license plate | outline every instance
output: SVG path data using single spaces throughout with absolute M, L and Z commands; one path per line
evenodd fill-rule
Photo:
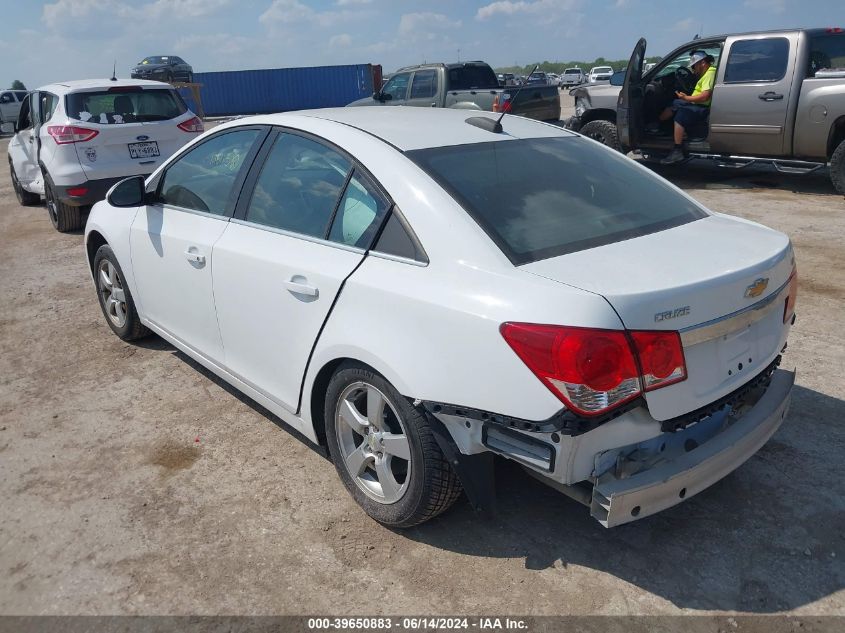
M 153 141 L 151 142 L 141 142 L 128 144 L 129 153 L 131 158 L 141 158 L 158 157 L 160 154 L 157 142 Z

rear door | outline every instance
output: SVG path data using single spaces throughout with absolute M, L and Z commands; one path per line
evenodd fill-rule
M 717 75 L 717 82 L 714 88 L 710 124 L 710 145 L 713 151 L 757 155 L 779 156 L 784 153 L 784 137 L 790 92 L 796 65 L 797 35 L 762 35 L 731 38 L 726 42 L 726 50 Z
M 212 285 L 212 248 L 226 228 L 247 170 L 268 130 L 257 126 L 227 130 L 206 139 L 170 164 L 158 180 L 154 202 L 139 208 L 130 230 L 131 258 L 141 313 L 154 325 L 186 346 L 218 364 L 223 363 L 223 350 L 216 318 Z
M 434 69 L 425 69 L 414 72 L 411 82 L 410 92 L 405 105 L 424 107 L 437 107 L 438 83 L 438 72 Z
M 288 131 L 279 132 L 261 167 L 253 169 L 234 218 L 214 248 L 214 293 L 228 371 L 293 413 L 297 411 L 302 381 L 311 351 L 343 282 L 362 261 L 388 207 L 386 199 L 363 172 L 355 169 L 352 159 L 320 139 Z
M 638 148 L 643 116 L 642 108 L 644 92 L 643 75 L 643 67 L 647 43 L 645 38 L 641 38 L 635 47 L 628 64 L 625 79 L 619 98 L 617 110 L 617 124 L 619 139 L 623 147 L 631 149 Z

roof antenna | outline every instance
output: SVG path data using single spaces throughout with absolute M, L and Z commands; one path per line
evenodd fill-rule
M 539 67 L 539 64 L 536 64 L 534 68 L 528 76 L 526 77 L 526 81 L 522 84 L 519 87 L 512 97 L 511 101 L 515 102 L 516 98 L 522 89 L 528 82 L 530 80 L 530 76 L 536 72 Z M 501 123 L 502 119 L 507 111 L 508 107 L 503 104 L 502 114 L 496 122 L 499 128 L 501 132 Z
M 116 59 L 114 62 L 112 77 L 111 76 L 110 81 L 117 81 L 116 74 Z
M 503 129 L 501 122 L 506 112 L 505 105 L 503 108 L 501 116 L 495 121 L 486 117 L 471 117 L 465 121 L 466 123 L 493 133 L 501 133 Z M 525 84 L 522 84 L 513 95 L 512 100 L 514 102 L 517 96 Z M 531 72 L 528 77 L 536 71 L 540 64 L 537 64 Z M 526 79 L 526 85 L 528 80 Z

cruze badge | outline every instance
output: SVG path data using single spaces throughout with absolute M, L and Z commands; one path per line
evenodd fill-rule
M 677 317 L 689 315 L 690 311 L 690 306 L 683 306 L 675 309 L 661 312 L 654 314 L 654 322 L 660 322 L 666 320 L 677 318 Z
M 758 278 L 755 282 L 747 287 L 744 294 L 745 298 L 755 298 L 760 296 L 765 290 L 767 288 L 769 279 L 767 278 Z

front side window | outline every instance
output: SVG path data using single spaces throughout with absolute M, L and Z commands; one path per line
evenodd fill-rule
M 387 94 L 391 95 L 392 100 L 404 100 L 407 94 L 407 90 L 410 78 L 410 73 L 403 73 L 392 76 L 382 90 L 382 94 Z
M 436 70 L 426 70 L 424 71 L 417 71 L 414 75 L 410 97 L 411 99 L 422 98 L 431 98 L 435 96 L 437 85 Z
M 296 135 L 283 133 L 278 136 L 262 168 L 246 213 L 246 221 L 314 237 L 324 238 L 326 234 L 351 165 L 350 161 L 334 150 L 316 141 Z
M 227 215 L 233 205 L 234 185 L 246 159 L 261 131 L 251 129 L 228 132 L 204 142 L 179 158 L 168 167 L 160 187 L 159 201 L 164 204 L 219 215 Z
M 9 92 L 6 92 L 1 94 L 0 95 L 0 104 L 4 104 L 16 102 L 13 93 Z
M 689 64 L 692 52 L 701 50 L 714 58 L 713 66 L 718 67 L 722 49 L 720 44 L 711 44 L 704 46 L 695 46 L 685 50 L 678 54 L 657 72 L 657 77 L 663 77 L 674 73 L 680 68 L 689 68 Z
M 363 175 L 356 171 L 351 177 L 337 210 L 329 236 L 330 240 L 350 246 L 365 248 L 371 243 L 388 208 L 388 204 L 385 200 L 367 180 Z
M 134 89 L 130 88 L 126 90 L 106 90 L 93 92 L 75 93 L 67 96 L 67 108 L 69 117 L 78 121 L 105 124 L 115 124 L 169 120 L 183 115 L 188 109 L 173 89 Z
M 656 176 L 642 170 L 624 156 L 581 138 L 557 137 L 500 141 L 416 150 L 405 153 L 452 195 L 511 260 L 516 265 L 608 244 L 666 229 L 706 217 L 703 209 Z
M 724 83 L 765 82 L 773 82 L 781 80 L 785 75 L 788 62 L 789 42 L 786 38 L 778 37 L 761 39 L 736 41 L 731 47 L 725 71 Z

